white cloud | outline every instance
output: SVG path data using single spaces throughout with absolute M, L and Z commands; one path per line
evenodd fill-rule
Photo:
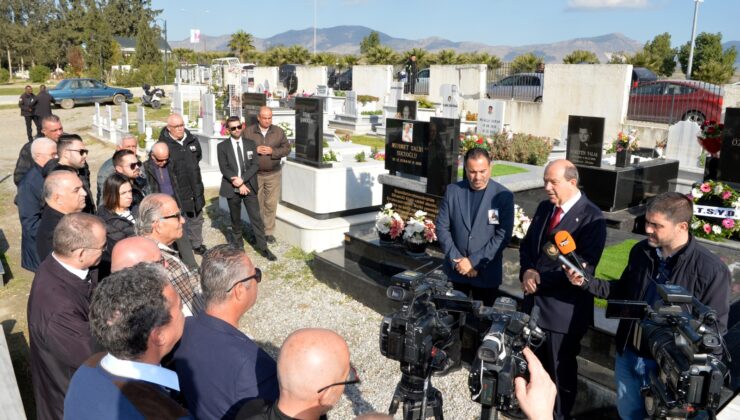
M 649 6 L 649 0 L 568 0 L 567 7 L 572 10 L 575 9 L 585 10 L 606 9 L 630 8 L 634 9 L 641 8 L 645 8 Z

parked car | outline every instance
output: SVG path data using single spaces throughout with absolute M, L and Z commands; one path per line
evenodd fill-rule
M 657 80 L 657 75 L 649 69 L 642 67 L 634 67 L 632 73 L 632 88 L 636 87 L 645 82 L 651 82 Z
M 687 80 L 662 80 L 643 83 L 630 91 L 627 119 L 656 122 L 672 124 L 682 120 L 694 121 L 700 124 L 706 120 L 720 120 L 722 111 L 723 97 L 723 89 L 719 86 L 704 82 Z
M 133 99 L 133 94 L 130 90 L 123 88 L 110 87 L 95 79 L 75 78 L 62 80 L 53 88 L 49 89 L 49 93 L 52 98 L 54 103 L 59 105 L 65 109 L 70 109 L 79 104 L 99 102 L 112 102 L 117 105 Z
M 486 94 L 488 98 L 511 99 L 539 102 L 542 101 L 544 82 L 544 73 L 521 73 L 506 77 L 496 82 L 488 83 L 486 90 Z
M 415 94 L 429 94 L 429 86 L 430 68 L 425 68 L 418 71 L 416 80 L 415 89 Z
M 350 68 L 341 73 L 337 71 L 332 74 L 329 78 L 329 86 L 335 90 L 339 90 L 346 91 L 352 90 L 352 68 Z

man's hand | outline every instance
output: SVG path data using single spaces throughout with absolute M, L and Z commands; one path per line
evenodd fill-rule
M 240 177 L 234 176 L 235 177 L 231 177 L 231 182 L 233 187 L 238 188 L 242 185 L 244 184 L 244 182 Z
M 239 194 L 241 195 L 245 195 L 249 194 L 250 191 L 246 185 L 247 184 L 242 184 L 239 188 Z
M 539 360 L 529 348 L 525 346 L 523 353 L 527 361 L 529 370 L 530 380 L 528 384 L 524 378 L 520 377 L 515 377 L 515 393 L 521 409 L 526 414 L 528 419 L 537 420 L 553 418 L 553 412 L 557 390 L 549 375 L 545 370 Z
M 479 276 L 477 270 L 473 269 L 472 269 L 468 271 L 467 276 L 471 278 Z
M 467 257 L 462 258 L 454 259 L 453 258 L 453 262 L 455 262 L 455 267 L 456 271 L 462 275 L 467 275 L 469 271 L 473 269 L 472 265 L 470 261 Z
M 523 276 L 521 285 L 522 289 L 525 294 L 534 294 L 537 290 L 538 286 L 540 283 L 540 275 L 535 269 L 529 269 L 525 271 Z
M 585 281 L 584 277 L 577 272 L 563 265 L 562 267 L 565 273 L 571 283 L 575 286 L 581 287 Z M 586 263 L 583 263 L 583 267 L 586 268 Z
M 271 155 L 273 151 L 272 147 L 263 145 L 260 145 L 259 147 L 258 145 L 256 150 L 258 154 L 263 155 Z

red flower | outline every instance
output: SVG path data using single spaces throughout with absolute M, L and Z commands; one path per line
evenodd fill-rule
M 475 142 L 478 144 L 483 144 L 483 140 L 484 139 L 480 138 Z

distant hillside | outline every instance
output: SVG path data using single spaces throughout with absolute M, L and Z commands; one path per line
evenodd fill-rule
M 596 53 L 602 62 L 608 61 L 608 54 L 623 51 L 629 53 L 633 53 L 641 49 L 643 44 L 618 33 L 614 33 L 590 38 L 580 38 L 552 43 L 520 46 L 494 46 L 476 42 L 456 42 L 437 37 L 432 37 L 416 40 L 396 38 L 379 31 L 380 42 L 400 52 L 415 48 L 420 48 L 431 51 L 438 51 L 444 49 L 453 49 L 459 52 L 486 52 L 499 56 L 505 61 L 511 61 L 515 56 L 528 52 L 532 52 L 544 58 L 546 62 L 560 62 L 564 56 L 575 50 L 587 50 Z M 360 41 L 373 30 L 363 26 L 337 26 L 330 28 L 317 29 L 317 50 L 346 54 L 359 54 Z M 287 31 L 268 38 L 255 38 L 255 48 L 263 51 L 271 47 L 282 45 L 287 46 L 298 44 L 313 50 L 313 28 L 308 29 Z M 201 34 L 201 44 L 190 44 L 188 39 L 170 42 L 172 48 L 187 48 L 201 51 L 205 49 L 211 51 L 228 51 L 228 42 L 231 35 L 225 35 L 213 37 Z

